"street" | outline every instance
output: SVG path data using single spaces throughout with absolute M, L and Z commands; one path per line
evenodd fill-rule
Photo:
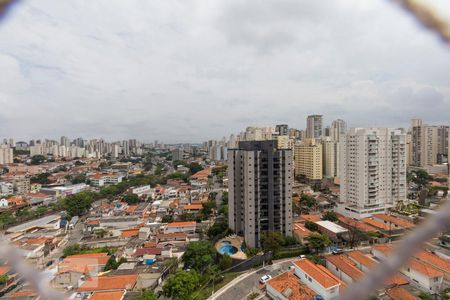
M 297 258 L 291 258 L 276 262 L 263 268 L 242 275 L 235 279 L 227 285 L 210 297 L 209 300 L 225 300 L 232 299 L 236 300 L 245 299 L 252 292 L 254 288 L 258 288 L 262 286 L 259 282 L 260 278 L 264 275 L 270 275 L 274 277 L 288 270 L 291 265 L 293 261 L 297 260 Z

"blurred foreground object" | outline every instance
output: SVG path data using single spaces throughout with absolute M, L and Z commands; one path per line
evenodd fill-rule
M 433 9 L 420 2 L 416 0 L 392 0 L 405 9 L 406 11 L 410 13 L 425 27 L 433 31 L 439 35 L 442 40 L 448 44 L 450 44 L 450 24 L 439 16 Z

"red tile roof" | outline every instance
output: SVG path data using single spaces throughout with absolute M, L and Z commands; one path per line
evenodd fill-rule
M 364 276 L 364 273 L 356 267 L 354 262 L 345 256 L 343 255 L 330 255 L 325 257 L 327 261 L 328 261 L 332 264 L 350 277 L 355 281 L 359 279 Z
M 97 292 L 93 293 L 89 300 L 121 300 L 123 297 L 125 293 L 125 291 L 114 291 L 110 292 Z
M 424 263 L 416 259 L 412 259 L 408 264 L 407 266 L 410 268 L 415 270 L 430 278 L 439 277 L 444 276 L 443 272 L 442 272 L 435 268 L 427 265 Z
M 450 262 L 430 252 L 426 251 L 420 251 L 414 255 L 417 259 L 425 263 L 433 266 L 445 272 L 446 272 L 450 273 Z
M 381 220 L 395 224 L 406 229 L 411 229 L 415 227 L 415 224 L 414 224 L 399 217 L 393 216 L 394 215 L 380 214 L 373 214 L 373 217 Z
M 420 300 L 421 298 L 415 296 L 405 289 L 398 287 L 397 287 L 387 290 L 387 295 L 393 300 Z
M 321 221 L 321 218 L 319 216 L 315 215 L 302 215 L 299 217 L 307 221 L 313 222 L 317 222 Z
M 370 268 L 376 265 L 377 263 L 375 260 L 369 257 L 360 251 L 356 250 L 357 251 L 351 251 L 346 253 L 350 258 L 360 263 L 365 266 L 365 267 Z
M 127 229 L 121 230 L 121 237 L 125 237 L 125 238 L 129 237 L 133 237 L 138 236 L 139 232 L 139 229 L 133 228 L 131 229 Z
M 301 269 L 311 277 L 322 286 L 325 288 L 328 288 L 344 284 L 344 283 L 323 266 L 314 264 L 310 260 L 306 259 L 301 259 L 293 263 Z
M 309 300 L 314 298 L 318 294 L 312 290 L 300 281 L 295 275 L 290 272 L 287 272 L 275 277 L 267 282 L 266 284 L 270 286 L 281 294 L 285 296 L 289 300 Z
M 180 227 L 191 226 L 195 226 L 196 224 L 196 222 L 194 221 L 188 221 L 186 222 L 173 222 L 168 224 L 167 226 L 170 227 Z
M 362 221 L 376 228 L 381 229 L 385 231 L 389 231 L 390 230 L 395 228 L 390 228 L 390 226 L 381 222 L 374 220 L 370 218 L 363 218 Z
M 10 271 L 10 267 L 6 266 L 1 266 L 0 269 L 0 276 L 6 274 Z
M 137 274 L 132 274 L 130 275 L 104 276 L 98 277 L 92 277 L 86 280 L 82 286 L 78 288 L 77 292 L 101 291 L 110 291 L 128 289 L 133 289 L 136 284 L 138 276 Z
M 134 253 L 133 256 L 154 255 L 161 255 L 163 249 L 159 248 L 151 247 L 153 248 L 137 248 Z

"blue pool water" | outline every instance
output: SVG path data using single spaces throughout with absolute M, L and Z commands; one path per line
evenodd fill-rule
M 231 245 L 231 242 L 227 241 L 222 241 L 221 244 L 223 246 Z
M 231 255 L 237 254 L 238 250 L 236 247 L 229 245 L 224 245 L 226 246 L 222 246 L 219 250 L 219 253 L 222 255 L 226 254 Z

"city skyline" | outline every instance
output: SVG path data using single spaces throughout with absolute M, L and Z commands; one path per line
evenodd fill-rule
M 318 112 L 328 117 L 325 121 L 342 118 L 352 127 L 407 127 L 411 118 L 419 116 L 431 123 L 449 123 L 446 111 L 450 111 L 450 64 L 443 46 L 400 10 L 386 1 L 368 3 L 339 1 L 330 4 L 289 1 L 257 5 L 232 1 L 153 3 L 101 1 L 94 4 L 40 1 L 36 2 L 21 2 L 13 7 L 0 26 L 0 67 L 7 75 L 0 78 L 0 136 L 16 136 L 26 139 L 41 136 L 101 136 L 109 140 L 121 140 L 127 138 L 158 140 L 173 142 L 201 141 L 235 132 L 247 125 L 279 124 L 286 123 L 295 128 L 303 127 L 305 117 Z M 432 3 L 444 17 L 450 13 L 443 0 Z

